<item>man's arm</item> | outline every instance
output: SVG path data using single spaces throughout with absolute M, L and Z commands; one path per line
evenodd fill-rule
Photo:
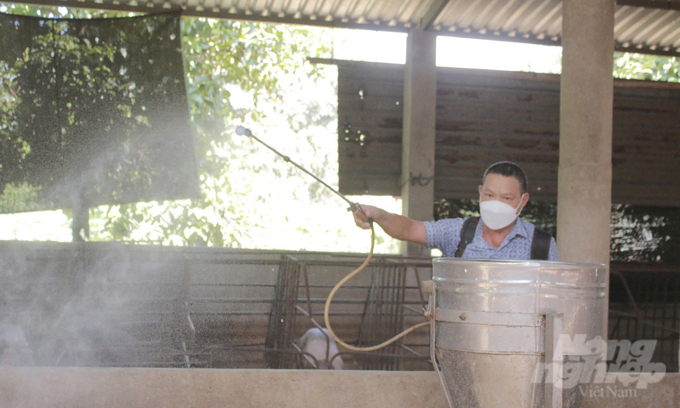
M 367 217 L 372 219 L 390 236 L 397 239 L 412 242 L 417 244 L 426 245 L 426 231 L 423 222 L 412 220 L 403 216 L 387 212 L 377 207 L 366 205 L 360 205 L 364 212 L 358 211 L 353 213 L 356 225 L 364 229 L 370 229 L 370 225 L 367 220 Z

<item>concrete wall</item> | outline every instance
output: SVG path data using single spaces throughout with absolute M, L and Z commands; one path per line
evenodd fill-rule
M 369 407 L 410 408 L 415 407 L 446 408 L 446 402 L 435 372 L 320 371 L 256 370 L 201 370 L 179 369 L 20 368 L 0 370 L 0 408 L 62 408 L 113 408 L 208 407 L 334 408 Z M 591 389 L 604 389 L 602 394 L 587 389 L 583 408 L 624 408 L 643 407 L 668 408 L 680 406 L 680 374 L 667 374 L 662 381 L 634 392 L 632 387 L 623 387 L 619 381 L 613 384 L 621 396 L 614 397 L 604 388 L 596 387 Z

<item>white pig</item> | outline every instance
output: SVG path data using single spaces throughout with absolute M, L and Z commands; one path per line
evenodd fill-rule
M 333 359 L 334 356 L 339 353 L 336 341 L 332 337 L 327 329 L 310 328 L 298 341 L 300 347 L 303 351 L 312 355 L 316 358 L 319 368 L 324 369 L 334 369 L 339 370 L 343 369 L 343 361 L 341 355 Z M 327 338 L 330 339 L 330 343 L 328 351 L 328 359 L 326 354 L 327 348 Z M 332 358 L 332 364 L 328 362 Z

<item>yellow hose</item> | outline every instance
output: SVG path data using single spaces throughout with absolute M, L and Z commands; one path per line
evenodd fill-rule
M 371 245 L 369 254 L 364 263 L 340 281 L 332 290 L 329 295 L 325 304 L 324 317 L 326 327 L 334 339 L 341 345 L 347 349 L 354 351 L 361 351 L 365 352 L 372 351 L 382 348 L 392 343 L 405 336 L 416 329 L 430 325 L 430 321 L 417 324 L 405 330 L 399 334 L 384 342 L 374 346 L 366 347 L 356 347 L 346 343 L 336 336 L 331 327 L 329 319 L 329 312 L 332 299 L 339 288 L 356 275 L 367 267 L 371 260 L 373 255 L 375 240 L 375 232 L 373 224 L 371 222 Z

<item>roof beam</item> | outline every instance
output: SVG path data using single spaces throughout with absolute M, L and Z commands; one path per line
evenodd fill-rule
M 620 6 L 625 6 L 647 8 L 653 9 L 676 10 L 680 10 L 680 1 L 666 0 L 617 0 L 616 4 Z
M 447 4 L 448 4 L 449 0 L 434 0 L 430 5 L 430 6 L 425 12 L 423 16 L 420 20 L 418 26 L 423 30 L 428 30 Z

